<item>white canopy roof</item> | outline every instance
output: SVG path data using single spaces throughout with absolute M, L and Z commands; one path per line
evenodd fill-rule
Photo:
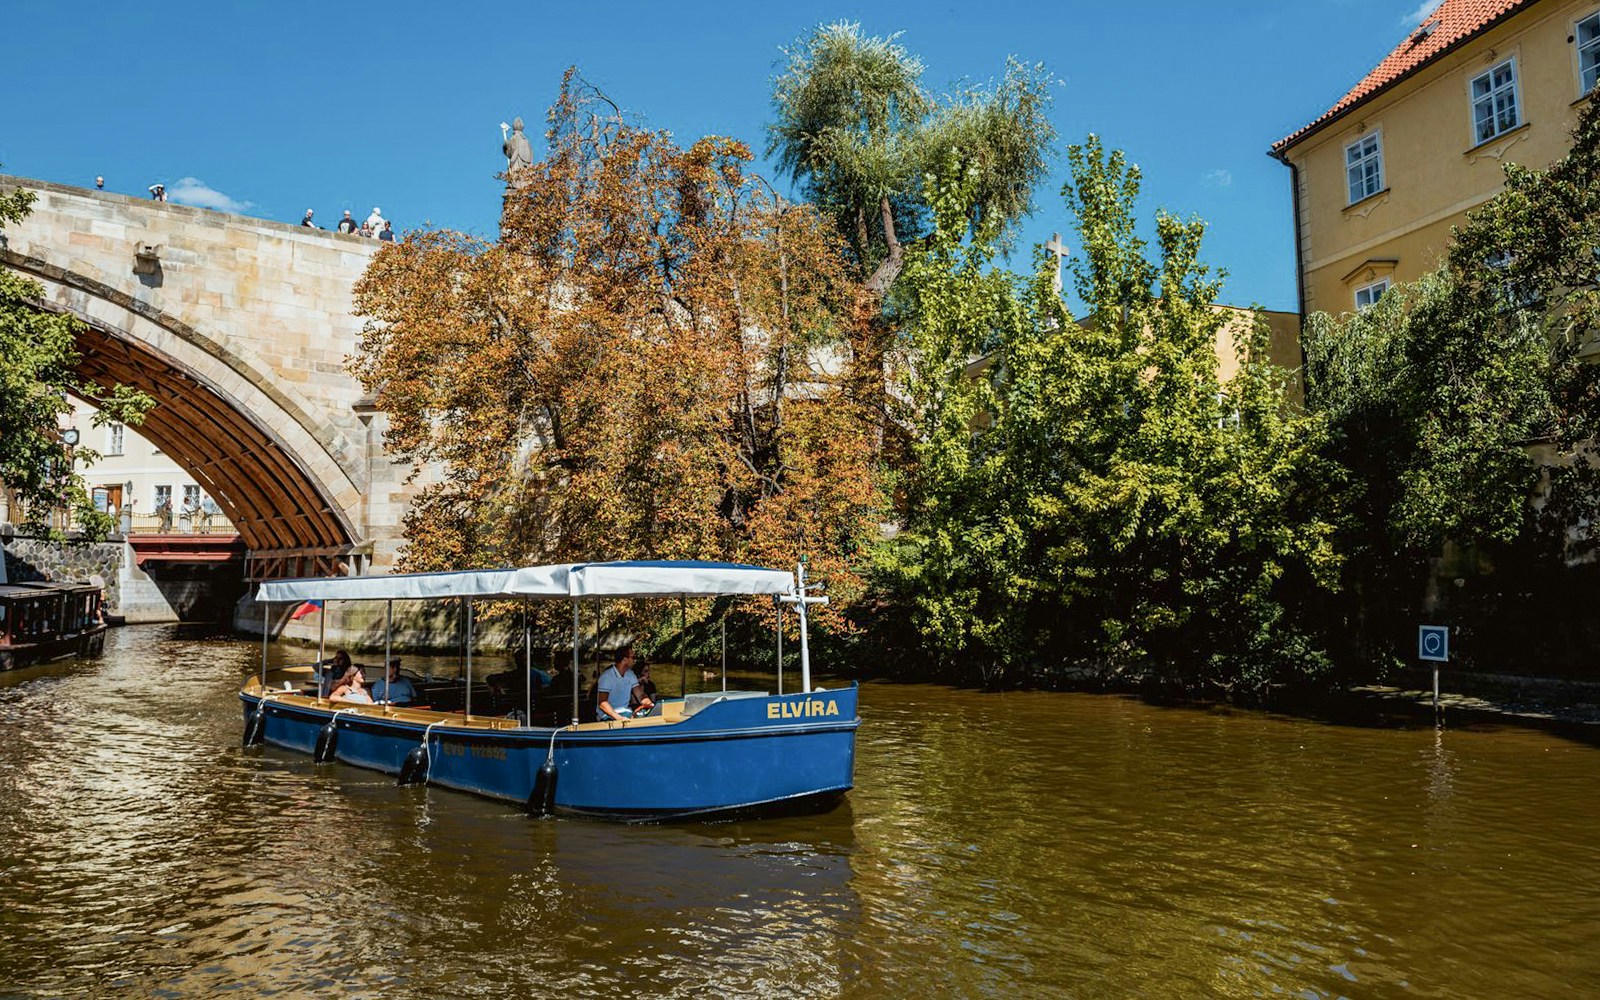
M 569 574 L 569 592 L 571 597 L 637 597 L 683 595 L 711 596 L 733 594 L 787 594 L 794 590 L 793 574 L 787 571 L 739 564 L 689 561 L 629 561 L 621 562 L 581 564 Z
M 537 566 L 512 569 L 462 571 L 361 577 L 315 578 L 262 582 L 256 596 L 259 601 L 275 603 L 320 600 L 393 600 L 520 596 L 544 598 L 686 596 L 712 596 L 730 594 L 782 594 L 793 592 L 794 578 L 790 572 L 738 564 L 683 561 L 639 561 Z

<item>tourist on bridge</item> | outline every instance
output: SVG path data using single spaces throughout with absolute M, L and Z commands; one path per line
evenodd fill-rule
M 152 199 L 159 202 L 166 202 L 168 199 L 164 184 L 160 183 L 156 183 L 148 188 Z
M 313 210 L 308 208 L 305 212 L 301 225 L 303 227 L 315 229 L 322 229 L 313 222 Z
M 338 232 L 346 234 L 354 234 L 358 228 L 357 224 L 353 219 L 349 210 L 345 210 L 342 218 L 337 225 Z
M 388 220 L 385 220 L 382 228 L 377 234 L 377 239 L 386 242 L 394 242 L 395 238 L 391 224 Z
M 371 230 L 374 236 L 383 228 L 385 221 L 381 214 L 381 208 L 375 206 L 370 214 L 364 222 Z
M 95 179 L 95 185 L 97 190 L 104 190 L 104 176 L 97 175 Z

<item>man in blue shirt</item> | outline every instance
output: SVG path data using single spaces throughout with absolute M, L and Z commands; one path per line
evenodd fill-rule
M 399 676 L 400 659 L 396 658 L 389 661 L 386 676 L 373 682 L 371 686 L 371 693 L 375 702 L 402 705 L 410 704 L 416 700 L 416 692 L 410 680 Z
M 597 682 L 597 721 L 624 721 L 633 715 L 635 711 L 628 708 L 632 693 L 639 682 L 632 669 L 635 659 L 634 649 L 631 644 L 622 649 L 613 667 L 603 672 Z M 654 705 L 649 698 L 644 698 L 638 706 L 637 711 L 647 711 Z

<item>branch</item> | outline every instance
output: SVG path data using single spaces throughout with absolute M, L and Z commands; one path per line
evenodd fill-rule
M 880 200 L 880 211 L 888 250 L 888 254 L 866 283 L 866 288 L 881 299 L 899 275 L 903 265 L 903 249 L 897 238 L 892 208 L 888 196 L 883 196 Z

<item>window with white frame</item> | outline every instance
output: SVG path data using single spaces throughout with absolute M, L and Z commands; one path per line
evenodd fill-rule
M 1519 126 L 1521 122 L 1517 98 L 1515 59 L 1508 59 L 1470 81 L 1476 142 L 1486 142 Z
M 125 429 L 123 424 L 110 422 L 107 426 L 107 445 L 106 454 L 112 457 L 124 454 L 124 439 Z
M 1349 203 L 1354 204 L 1381 191 L 1383 187 L 1383 175 L 1381 145 L 1378 132 L 1374 131 L 1363 136 L 1345 147 L 1349 197 Z
M 1355 290 L 1355 304 L 1358 312 L 1364 311 L 1377 303 L 1390 286 L 1390 279 L 1384 278 L 1370 284 L 1359 287 Z
M 1576 25 L 1575 38 L 1577 49 L 1580 84 L 1580 95 L 1587 94 L 1600 84 L 1600 11 L 1582 20 Z

